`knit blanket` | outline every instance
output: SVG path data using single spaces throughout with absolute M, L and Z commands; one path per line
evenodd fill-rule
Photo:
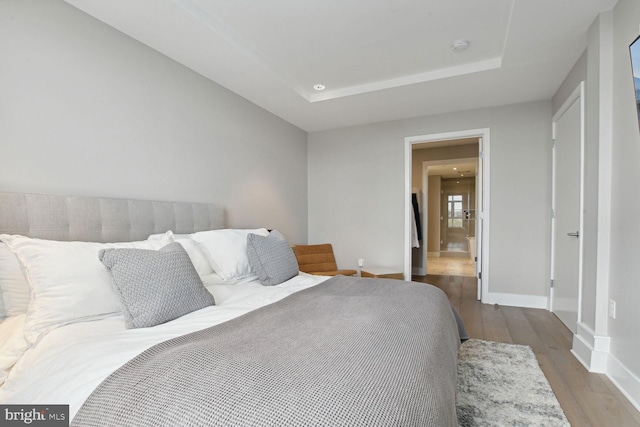
M 447 426 L 457 426 L 455 399 L 457 362 L 456 355 L 460 342 L 456 320 L 446 294 L 430 285 L 392 280 L 338 276 L 222 324 L 160 343 L 137 356 L 112 374 L 93 392 L 73 420 L 73 426 Z

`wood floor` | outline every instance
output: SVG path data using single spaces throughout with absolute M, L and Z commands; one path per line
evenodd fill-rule
M 455 257 L 442 256 L 438 257 L 427 257 L 427 272 L 431 275 L 469 276 L 471 277 L 475 277 L 475 262 L 468 257 Z
M 471 338 L 475 338 L 500 342 L 529 345 L 533 349 L 538 361 L 571 425 L 581 427 L 586 426 L 609 427 L 640 426 L 640 414 L 617 389 L 604 374 L 589 373 L 570 352 L 572 336 L 569 330 L 551 313 L 546 310 L 487 305 L 476 300 L 476 283 L 473 277 L 427 275 L 429 276 L 414 276 L 413 280 L 432 284 L 442 289 L 463 318 Z

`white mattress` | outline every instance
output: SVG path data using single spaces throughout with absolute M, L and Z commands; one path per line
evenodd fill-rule
M 149 347 L 169 339 L 218 324 L 279 300 L 295 292 L 315 285 L 327 279 L 323 276 L 313 276 L 302 273 L 288 281 L 276 286 L 266 287 L 257 282 L 227 284 L 214 275 L 203 280 L 216 300 L 216 305 L 193 312 L 170 322 L 150 328 L 126 330 L 122 314 L 98 321 L 77 323 L 61 327 L 48 333 L 36 347 L 26 351 L 12 369 L 5 383 L 0 389 L 0 403 L 30 403 L 69 404 L 72 419 L 91 392 L 113 371 Z

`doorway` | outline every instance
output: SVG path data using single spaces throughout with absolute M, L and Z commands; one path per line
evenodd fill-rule
M 476 277 L 476 213 L 478 156 L 478 142 L 476 138 L 471 147 L 475 152 L 476 157 L 422 162 L 422 188 L 426 188 L 425 207 L 425 242 L 424 265 L 426 266 L 421 275 L 442 275 Z M 420 149 L 414 151 L 414 156 L 426 155 L 428 158 L 431 150 L 427 148 L 425 152 Z
M 441 202 L 440 225 L 441 229 L 440 240 L 440 253 L 454 257 L 459 255 L 468 257 L 472 251 L 470 242 L 474 241 L 476 232 L 475 228 L 475 207 L 477 158 L 475 164 L 470 168 L 460 171 L 460 168 L 454 167 L 454 171 L 459 173 L 461 177 L 441 179 Z
M 459 145 L 461 140 L 476 141 L 475 151 L 465 157 L 477 157 L 478 161 L 476 180 L 475 213 L 469 212 L 469 221 L 474 213 L 475 232 L 475 244 L 471 243 L 475 250 L 474 258 L 477 293 L 478 299 L 487 294 L 489 279 L 489 247 L 488 243 L 489 231 L 489 190 L 490 130 L 485 128 L 472 130 L 426 135 L 414 136 L 405 138 L 405 264 L 404 273 L 406 278 L 411 277 L 413 256 L 411 234 L 413 220 L 412 191 L 415 173 L 420 174 L 412 153 L 415 148 L 427 147 L 432 148 L 449 145 Z M 464 218 L 455 218 L 456 202 L 460 200 L 452 200 L 452 217 L 447 219 L 447 225 L 452 219 L 452 226 L 459 225 Z M 423 240 L 428 241 L 429 237 L 427 227 L 423 227 Z M 462 208 L 462 215 L 466 215 L 465 210 L 470 211 L 471 203 L 467 203 L 467 209 Z M 435 217 L 440 221 L 440 216 L 444 218 L 443 214 Z M 424 262 L 425 274 L 428 265 Z M 425 190 L 429 186 L 424 184 Z M 425 262 L 427 253 L 425 252 Z
M 552 209 L 551 270 L 550 309 L 573 333 L 577 333 L 577 324 L 581 319 L 580 311 L 581 305 L 583 245 L 582 230 L 583 232 L 584 144 L 584 82 L 582 82 L 552 119 L 553 145 Z

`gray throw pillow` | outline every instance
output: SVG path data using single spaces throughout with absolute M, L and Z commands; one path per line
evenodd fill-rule
M 205 288 L 185 249 L 175 241 L 157 251 L 153 250 L 120 248 L 104 249 L 99 252 L 99 258 L 109 271 L 113 279 L 113 283 L 122 304 L 127 329 L 150 327 L 175 319 L 193 311 L 215 304 L 214 298 Z
M 299 267 L 295 256 L 289 244 L 281 233 L 274 229 L 268 236 L 262 236 L 254 234 L 248 234 L 247 239 L 247 254 L 252 267 L 257 272 L 261 284 L 267 286 L 271 286 L 279 284 L 299 274 Z

